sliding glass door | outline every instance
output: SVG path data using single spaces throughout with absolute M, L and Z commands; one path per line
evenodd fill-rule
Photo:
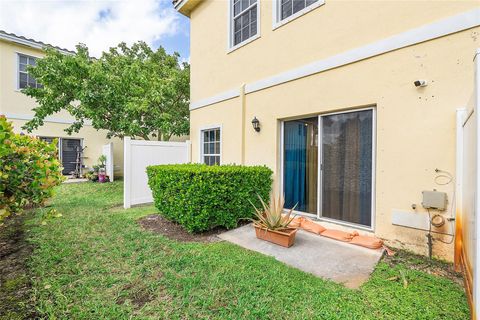
M 321 217 L 371 227 L 372 225 L 373 143 L 373 109 L 362 110 L 288 121 L 284 121 L 283 134 L 283 186 L 285 197 L 285 207 L 290 208 L 297 204 L 296 210 L 317 215 Z M 321 171 L 318 171 L 319 158 Z
M 321 215 L 324 217 L 367 226 L 371 226 L 372 201 L 372 160 L 373 110 L 368 110 L 323 116 L 322 119 L 322 173 L 321 177 L 322 185 L 322 206 Z
M 296 205 L 295 210 L 315 214 L 317 214 L 317 208 L 318 190 L 317 186 L 318 176 L 318 117 L 289 121 L 284 122 L 284 178 L 283 176 L 285 199 L 285 207 L 292 208 Z

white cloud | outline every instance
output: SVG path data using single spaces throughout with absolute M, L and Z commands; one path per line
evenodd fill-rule
M 169 0 L 129 0 L 107 1 L 94 1 L 66 0 L 62 1 L 30 0 L 0 0 L 0 29 L 30 38 L 68 49 L 73 49 L 79 42 L 84 43 L 88 46 L 92 55 L 96 56 L 123 41 L 129 44 L 141 40 L 145 41 L 150 45 L 166 36 L 172 36 L 179 32 L 178 16 L 172 7 Z

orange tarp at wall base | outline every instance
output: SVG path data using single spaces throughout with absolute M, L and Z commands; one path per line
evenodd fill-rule
M 350 243 L 353 244 L 365 247 L 372 249 L 378 249 L 382 247 L 384 242 L 380 239 L 374 237 L 362 236 L 358 236 L 354 237 Z
M 321 233 L 321 235 L 326 237 L 345 242 L 350 242 L 355 237 L 359 235 L 357 231 L 351 232 L 353 233 L 343 231 L 330 229 L 326 229 L 325 231 Z
M 326 231 L 326 228 L 325 228 L 319 224 L 316 223 L 308 219 L 303 218 L 301 222 L 301 226 L 300 227 L 306 231 L 313 232 L 311 233 L 321 234 Z
M 360 236 L 357 231 L 349 232 L 341 231 L 339 230 L 327 229 L 321 225 L 311 220 L 304 217 L 294 217 L 289 225 L 289 227 L 302 229 L 309 232 L 333 239 L 361 246 L 372 249 L 378 249 L 382 248 L 383 244 L 382 240 L 374 237 L 364 236 Z

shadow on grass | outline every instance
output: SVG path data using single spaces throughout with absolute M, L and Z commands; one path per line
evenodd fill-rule
M 4 225 L 0 227 L 0 319 L 30 319 L 35 318 L 34 309 L 31 299 L 31 289 L 32 287 L 27 266 L 27 262 L 32 252 L 32 246 L 26 242 L 25 236 L 24 223 L 26 217 L 32 213 L 25 213 L 22 215 L 14 216 L 7 220 Z

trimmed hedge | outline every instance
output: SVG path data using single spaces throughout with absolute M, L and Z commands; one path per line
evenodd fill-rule
M 261 206 L 257 193 L 264 199 L 268 199 L 272 183 L 272 171 L 264 166 L 243 166 L 233 165 L 211 166 L 200 164 L 180 164 L 178 165 L 166 165 L 148 166 L 147 171 L 149 185 L 152 191 L 155 205 L 163 216 L 182 225 L 188 232 L 200 232 L 209 230 L 220 226 L 228 228 L 235 228 L 240 219 L 253 218 L 254 209 L 249 200 L 257 207 Z

